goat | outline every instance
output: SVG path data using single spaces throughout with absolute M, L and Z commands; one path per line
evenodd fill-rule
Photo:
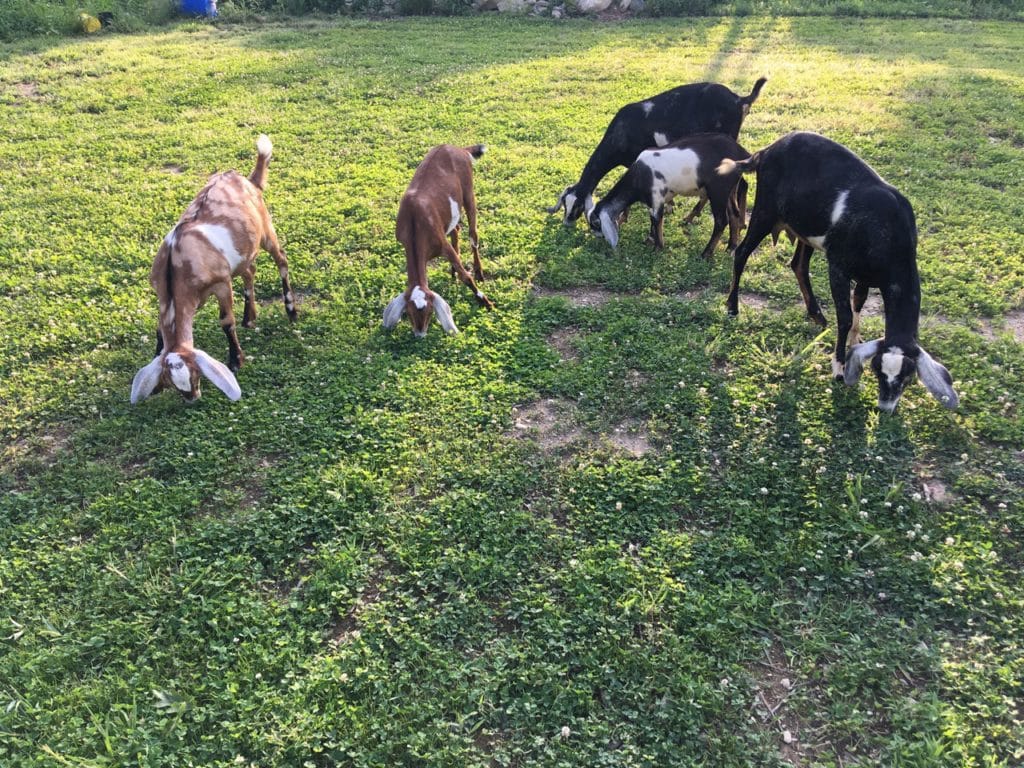
M 286 313 L 293 322 L 297 317 L 285 254 L 282 250 L 262 196 L 273 147 L 267 135 L 260 135 L 257 144 L 258 156 L 254 170 L 247 179 L 233 170 L 212 176 L 162 242 L 152 266 L 150 282 L 159 300 L 156 357 L 135 375 L 130 396 L 133 405 L 166 386 L 176 389 L 189 403 L 201 397 L 200 376 L 204 375 L 231 400 L 239 400 L 241 391 L 234 374 L 245 361 L 237 336 L 233 308 L 232 277 L 242 275 L 245 299 L 243 325 L 252 327 L 256 318 L 254 294 L 255 259 L 261 247 L 269 251 L 278 267 Z M 226 366 L 193 345 L 193 317 L 211 294 L 217 297 L 220 310 L 220 322 L 229 343 L 229 360 Z
M 441 253 L 449 260 L 453 277 L 457 274 L 462 281 L 472 289 L 478 301 L 490 310 L 495 306 L 481 291 L 474 280 L 484 280 L 479 253 L 479 239 L 476 220 L 477 210 L 473 186 L 472 164 L 486 152 L 484 144 L 463 148 L 447 145 L 440 145 L 431 149 L 416 170 L 399 206 L 395 235 L 402 244 L 406 253 L 407 289 L 390 301 L 383 313 L 383 324 L 388 330 L 397 325 L 403 313 L 408 313 L 416 337 L 425 337 L 432 315 L 436 314 L 444 330 L 450 333 L 458 332 L 449 306 L 441 296 L 428 288 L 427 262 Z M 473 258 L 473 275 L 466 270 L 459 257 L 459 237 L 461 208 L 465 209 Z
M 683 137 L 698 133 L 712 132 L 723 133 L 737 140 L 743 120 L 768 79 L 762 76 L 756 81 L 750 94 L 743 98 L 721 84 L 707 82 L 680 86 L 645 100 L 628 104 L 619 109 L 607 128 L 601 140 L 585 165 L 578 182 L 565 188 L 555 205 L 546 210 L 552 214 L 564 208 L 564 225 L 572 224 L 591 204 L 589 200 L 601 179 L 617 166 L 629 167 L 643 151 L 651 147 L 663 147 Z M 690 216 L 695 216 L 703 205 L 699 202 Z
M 742 176 L 738 171 L 725 175 L 717 173 L 717 169 L 725 158 L 746 159 L 750 154 L 726 134 L 698 134 L 678 140 L 660 149 L 650 149 L 643 152 L 605 196 L 586 213 L 591 230 L 600 232 L 613 248 L 617 246 L 619 235 L 619 219 L 635 202 L 643 202 L 649 209 L 651 225 L 648 241 L 659 249 L 664 247 L 663 224 L 666 206 L 676 195 L 697 196 L 710 202 L 714 218 L 714 230 L 701 256 L 710 259 L 726 225 L 730 226 L 729 250 L 735 249 L 745 219 L 746 185 L 736 194 Z
M 837 339 L 832 364 L 833 376 L 851 386 L 858 383 L 865 361 L 870 359 L 879 384 L 879 409 L 892 414 L 905 387 L 917 372 L 926 388 L 947 408 L 955 408 L 959 403 L 949 372 L 919 345 L 920 281 L 916 260 L 917 234 L 914 212 L 908 200 L 849 149 L 816 133 L 792 132 L 743 161 L 725 160 L 719 170 L 724 173 L 757 171 L 756 200 L 746 236 L 735 251 L 732 284 L 726 306 L 730 315 L 738 314 L 739 281 L 749 255 L 768 234 L 785 227 L 795 234 L 800 244 L 794 262 L 810 260 L 810 248 L 824 250 L 828 261 L 830 286 L 837 317 Z M 879 288 L 884 302 L 885 330 L 883 338 L 853 346 L 847 359 L 846 344 L 851 331 L 858 337 L 860 312 L 870 287 Z M 851 281 L 857 282 L 851 299 Z

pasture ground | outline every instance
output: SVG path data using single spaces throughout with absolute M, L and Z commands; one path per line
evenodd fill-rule
M 0 50 L 0 622 L 0 763 L 12 766 L 877 766 L 1019 766 L 1024 758 L 1024 587 L 1022 583 L 1024 207 L 1024 26 L 1008 23 L 789 18 L 552 23 L 477 18 L 224 28 L 187 24 L 154 34 L 12 44 Z M 686 230 L 666 221 L 667 250 L 651 252 L 642 210 L 624 228 L 619 252 L 541 212 L 578 173 L 617 106 L 683 82 L 717 80 L 745 93 L 760 74 L 770 78 L 740 137 L 751 150 L 794 128 L 819 130 L 857 150 L 913 201 L 920 226 L 924 346 L 951 369 L 963 405 L 950 414 L 914 384 L 893 418 L 877 414 L 873 380 L 851 390 L 829 380 L 828 349 L 835 323 L 822 335 L 804 319 L 785 244 L 752 257 L 739 318 L 723 314 L 730 260 L 698 261 L 711 219 Z M 301 320 L 288 325 L 270 258 L 259 263 L 259 328 L 239 331 L 248 359 L 237 404 L 212 389 L 192 408 L 167 392 L 129 408 L 130 378 L 152 356 L 156 306 L 147 275 L 156 246 L 212 170 L 251 169 L 259 131 L 275 141 L 267 198 L 291 261 Z M 398 199 L 424 151 L 440 141 L 490 144 L 476 171 L 489 314 L 438 265 L 430 283 L 451 303 L 461 335 L 414 340 L 405 321 L 390 335 L 380 329 L 380 310 L 405 284 L 393 224 Z M 211 304 L 197 319 L 197 345 L 222 358 L 227 347 Z M 822 258 L 811 277 L 827 297 Z M 878 314 L 866 320 L 866 338 L 881 332 Z

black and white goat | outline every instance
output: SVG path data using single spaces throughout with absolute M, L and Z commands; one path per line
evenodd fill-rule
M 620 220 L 634 203 L 643 202 L 650 212 L 651 231 L 647 240 L 657 248 L 664 248 L 663 222 L 667 204 L 676 196 L 697 196 L 710 203 L 714 218 L 713 233 L 702 254 L 705 259 L 710 259 L 726 225 L 730 226 L 729 249 L 735 248 L 745 219 L 746 185 L 738 169 L 728 174 L 719 174 L 717 169 L 725 159 L 743 160 L 750 156 L 733 138 L 724 134 L 697 134 L 674 142 L 662 148 L 645 150 L 612 188 L 586 215 L 591 229 L 601 233 L 614 249 L 618 244 Z
M 190 403 L 200 397 L 200 376 L 204 375 L 232 400 L 239 400 L 241 391 L 234 374 L 245 361 L 237 336 L 233 308 L 232 276 L 242 275 L 245 301 L 243 324 L 250 328 L 257 318 L 254 293 L 255 258 L 262 247 L 270 252 L 279 269 L 286 312 L 292 321 L 298 317 L 289 281 L 288 262 L 280 246 L 262 194 L 272 153 L 271 140 L 262 134 L 257 141 L 258 157 L 253 173 L 247 178 L 232 170 L 212 176 L 162 242 L 152 266 L 150 281 L 159 301 L 156 357 L 134 376 L 130 400 L 134 404 L 165 387 L 174 388 Z M 227 367 L 193 345 L 193 321 L 196 312 L 212 294 L 219 301 L 221 325 L 229 343 L 229 361 Z
M 458 332 L 449 306 L 441 296 L 430 290 L 427 280 L 427 265 L 429 260 L 442 254 L 449 260 L 453 277 L 457 275 L 473 292 L 478 301 L 490 310 L 495 307 L 477 286 L 475 280 L 483 280 L 477 228 L 477 209 L 473 186 L 473 163 L 486 152 L 484 144 L 462 148 L 446 144 L 432 148 L 418 167 L 400 203 L 396 226 L 396 237 L 403 245 L 406 253 L 407 285 L 405 290 L 389 302 L 383 313 L 383 326 L 389 329 L 397 325 L 403 313 L 408 313 L 416 337 L 426 336 L 432 314 L 436 314 L 444 330 L 450 333 Z M 466 270 L 459 256 L 460 210 L 465 208 L 473 260 L 473 275 Z
M 547 209 L 550 214 L 564 208 L 564 224 L 573 223 L 591 204 L 589 200 L 601 179 L 617 166 L 629 167 L 644 150 L 653 147 L 663 147 L 683 137 L 699 133 L 723 133 L 737 140 L 743 121 L 767 80 L 763 76 L 756 81 L 750 94 L 743 98 L 721 84 L 707 82 L 680 86 L 642 101 L 627 104 L 618 111 L 608 126 L 601 140 L 585 165 L 578 182 L 565 188 L 555 205 Z M 699 211 L 703 203 L 698 203 L 690 217 Z
M 837 339 L 833 360 L 833 375 L 851 385 L 856 384 L 869 357 L 879 384 L 879 409 L 892 413 L 903 390 L 917 372 L 926 388 L 948 409 L 959 404 L 949 372 L 919 345 L 920 280 L 916 261 L 917 231 L 913 210 L 906 198 L 849 149 L 815 133 L 793 132 L 743 161 L 726 160 L 719 170 L 724 173 L 757 171 L 757 194 L 747 234 L 734 253 L 733 281 L 727 301 L 728 313 L 737 315 L 739 282 L 748 257 L 768 234 L 788 228 L 801 243 L 793 262 L 802 256 L 808 261 L 811 248 L 823 250 L 828 260 L 830 285 L 837 316 Z M 884 301 L 885 331 L 883 338 L 853 346 L 847 359 L 846 343 L 851 332 L 858 342 L 860 312 L 870 287 L 878 288 Z M 851 281 L 857 282 L 851 298 Z

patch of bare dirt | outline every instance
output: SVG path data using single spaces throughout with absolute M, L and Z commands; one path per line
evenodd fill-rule
M 358 636 L 361 615 L 380 600 L 380 586 L 382 582 L 382 576 L 374 573 L 348 613 L 338 619 L 330 629 L 328 633 L 328 643 L 335 648 L 349 642 Z
M 617 448 L 628 453 L 637 458 L 642 457 L 652 451 L 653 447 L 646 429 L 642 423 L 635 421 L 624 423 L 617 426 L 607 436 L 608 441 Z
M 1005 317 L 1005 323 L 1007 328 L 1012 332 L 1013 336 L 1017 343 L 1024 343 L 1024 310 L 1015 310 L 1008 313 Z
M 594 287 L 577 287 L 561 290 L 556 290 L 539 287 L 535 287 L 533 293 L 536 297 L 553 297 L 560 296 L 566 298 L 573 307 L 595 307 L 603 305 L 616 296 L 616 294 L 605 289 Z
M 40 100 L 40 93 L 37 84 L 33 82 L 21 82 L 14 85 L 14 89 L 19 98 L 31 100 Z
M 698 289 L 689 289 L 675 294 L 675 298 L 682 301 L 694 301 L 702 298 L 706 291 Z
M 578 361 L 580 356 L 573 343 L 580 335 L 578 330 L 574 328 L 562 328 L 555 331 L 547 337 L 547 343 L 558 353 L 560 358 L 566 362 L 574 362 Z
M 625 383 L 627 387 L 633 390 L 637 390 L 641 389 L 649 383 L 650 379 L 649 375 L 641 371 L 631 369 L 626 372 L 625 379 Z
M 742 307 L 752 308 L 763 311 L 772 309 L 769 299 L 763 295 L 750 292 L 741 292 L 739 295 L 739 302 Z
M 57 458 L 67 447 L 71 439 L 71 430 L 61 426 L 57 426 L 46 432 L 16 439 L 5 446 L 0 451 L 0 466 L 5 466 L 11 463 L 27 459 L 33 459 L 41 462 L 48 467 L 56 463 Z
M 570 444 L 585 441 L 585 434 L 577 423 L 574 406 L 566 401 L 548 398 L 513 408 L 514 419 L 513 432 L 516 437 L 534 437 L 544 452 L 553 452 Z
M 801 736 L 810 730 L 809 726 L 787 707 L 787 702 L 799 685 L 795 670 L 790 666 L 783 645 L 776 639 L 771 646 L 765 649 L 763 660 L 759 661 L 749 670 L 755 684 L 755 711 L 764 728 L 776 733 L 780 757 L 788 764 L 796 768 L 814 760 L 813 748 L 801 740 Z

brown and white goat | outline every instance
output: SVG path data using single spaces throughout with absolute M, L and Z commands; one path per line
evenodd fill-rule
M 416 170 L 399 206 L 395 235 L 404 247 L 407 264 L 407 288 L 387 305 L 383 314 L 383 326 L 389 329 L 397 325 L 403 313 L 408 313 L 416 337 L 426 336 L 432 314 L 436 314 L 444 330 L 450 333 L 458 332 L 449 306 L 441 296 L 429 289 L 427 277 L 427 262 L 441 253 L 449 260 L 453 277 L 457 274 L 462 281 L 472 289 L 478 301 L 489 309 L 495 308 L 478 287 L 475 280 L 483 280 L 476 220 L 477 209 L 473 187 L 472 168 L 474 161 L 483 155 L 486 146 L 478 145 L 462 148 L 450 145 L 441 145 L 431 149 Z M 465 209 L 473 258 L 473 275 L 467 271 L 459 256 L 461 209 Z
M 255 259 L 261 247 L 270 252 L 279 269 L 286 312 L 292 321 L 297 317 L 288 271 L 288 262 L 281 248 L 262 195 L 272 152 L 271 140 L 262 134 L 257 141 L 258 160 L 248 179 L 232 170 L 212 176 L 162 242 L 153 264 L 150 281 L 160 301 L 156 356 L 134 376 L 130 398 L 133 405 L 165 387 L 174 388 L 189 402 L 200 398 L 200 375 L 204 375 L 232 400 L 238 400 L 242 393 L 234 375 L 245 359 L 238 340 L 233 309 L 232 277 L 242 275 L 245 301 L 243 324 L 251 328 L 257 315 L 253 290 Z M 212 294 L 218 299 L 221 325 L 229 343 L 229 358 L 227 367 L 193 345 L 193 321 L 196 312 Z

